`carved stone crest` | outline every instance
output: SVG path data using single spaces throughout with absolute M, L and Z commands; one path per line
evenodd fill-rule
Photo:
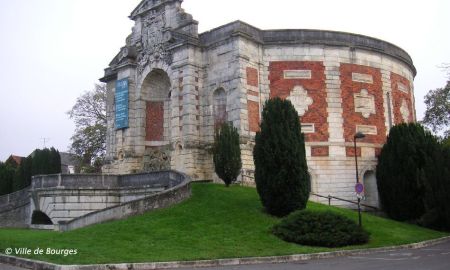
M 306 90 L 301 86 L 295 86 L 292 91 L 290 96 L 286 98 L 288 101 L 289 99 L 297 111 L 299 116 L 303 116 L 304 114 L 308 109 L 309 105 L 311 105 L 313 102 L 312 98 L 308 96 L 308 94 Z
M 407 103 L 405 99 L 403 99 L 402 102 L 400 109 L 400 112 L 402 116 L 403 122 L 409 122 L 410 112 L 408 108 L 408 107 Z
M 143 171 L 148 172 L 164 170 L 166 170 L 170 169 L 170 152 L 168 149 L 158 148 L 149 148 L 145 150 L 145 153 L 143 157 Z
M 151 13 L 148 17 L 144 19 L 141 32 L 141 38 L 138 44 L 140 51 L 138 58 L 138 70 L 140 74 L 149 63 L 162 60 L 168 64 L 171 64 L 172 60 L 172 56 L 170 52 L 166 47 L 166 43 L 170 38 L 170 32 L 165 31 L 166 22 L 164 13 Z
M 369 118 L 370 114 L 375 114 L 375 103 L 374 96 L 368 93 L 367 89 L 362 89 L 360 93 L 356 93 L 354 94 L 354 98 L 355 112 L 357 112 L 361 113 L 364 118 Z

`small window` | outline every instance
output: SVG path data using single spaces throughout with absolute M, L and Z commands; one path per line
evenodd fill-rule
M 74 174 L 75 172 L 75 166 L 71 165 L 69 165 L 68 168 L 68 173 L 70 174 Z

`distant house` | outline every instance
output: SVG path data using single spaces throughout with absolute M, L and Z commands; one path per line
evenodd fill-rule
M 79 167 L 79 162 L 75 155 L 70 153 L 64 152 L 60 152 L 61 162 L 61 173 L 64 174 L 72 174 L 76 173 L 76 172 Z
M 4 162 L 7 164 L 14 167 L 15 168 L 16 168 L 21 164 L 22 160 L 24 157 L 14 155 L 10 155 L 8 159 Z

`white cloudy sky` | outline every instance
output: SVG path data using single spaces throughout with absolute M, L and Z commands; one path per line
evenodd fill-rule
M 73 106 L 77 97 L 85 91 L 90 90 L 103 74 L 103 70 L 122 46 L 133 24 L 127 17 L 140 0 L 0 0 L 0 160 L 5 160 L 11 153 L 26 156 L 36 148 L 44 146 L 42 138 L 49 138 L 46 146 L 54 146 L 61 151 L 67 150 L 74 126 L 65 113 Z M 424 111 L 423 97 L 428 90 L 443 86 L 446 80 L 445 75 L 438 67 L 443 62 L 450 62 L 450 1 L 443 0 L 411 1 L 380 0 L 374 1 L 348 0 L 276 0 L 184 0 L 183 8 L 198 20 L 200 33 L 238 19 L 263 29 L 291 28 L 322 29 L 350 32 L 376 37 L 393 43 L 405 49 L 411 56 L 418 71 L 415 82 L 416 108 L 420 119 Z

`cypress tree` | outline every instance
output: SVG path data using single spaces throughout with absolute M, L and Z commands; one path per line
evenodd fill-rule
M 237 129 L 228 123 L 224 123 L 216 132 L 214 140 L 213 153 L 213 160 L 216 174 L 222 179 L 227 187 L 233 182 L 235 182 L 238 175 L 242 166 L 241 158 L 241 154 L 239 140 L 239 135 Z
M 13 187 L 13 191 L 19 190 L 31 185 L 32 176 L 36 175 L 49 174 L 55 174 L 61 172 L 61 158 L 59 153 L 56 149 L 52 147 L 51 149 L 46 148 L 41 150 L 42 149 L 36 149 L 31 155 L 26 158 L 22 158 L 21 165 L 17 169 L 14 176 Z
M 22 158 L 20 166 L 17 169 L 14 177 L 13 186 L 13 191 L 17 191 L 22 189 L 30 185 L 31 184 L 32 170 L 32 158 L 33 157 L 29 156 L 25 158 Z
M 59 151 L 52 147 L 50 150 L 50 159 L 49 164 L 50 162 L 50 168 L 49 173 L 52 174 L 61 173 L 61 159 Z
M 425 186 L 426 189 L 424 201 L 426 213 L 421 218 L 419 222 L 421 225 L 435 229 L 450 230 L 450 152 L 450 148 L 444 147 L 443 145 L 439 145 L 439 147 L 434 148 L 432 154 L 428 155 L 425 168 L 425 172 L 427 179 Z
M 380 202 L 384 210 L 388 216 L 394 219 L 402 221 L 414 221 L 419 219 L 425 212 L 424 198 L 426 190 L 425 185 L 428 180 L 425 168 L 427 156 L 431 155 L 437 145 L 436 139 L 420 125 L 415 123 L 404 124 L 406 123 L 392 127 L 386 143 L 383 147 L 378 159 L 376 174 Z
M 15 168 L 6 163 L 0 162 L 0 196 L 6 194 L 13 192 L 13 180 L 15 172 Z
M 266 101 L 262 114 L 261 130 L 256 134 L 255 141 L 255 146 L 253 152 L 255 167 L 255 179 L 257 190 L 263 205 L 268 213 L 277 216 L 284 216 L 297 209 L 304 209 L 308 200 L 310 191 L 310 182 L 305 153 L 304 137 L 301 130 L 298 114 L 290 101 L 277 98 Z

